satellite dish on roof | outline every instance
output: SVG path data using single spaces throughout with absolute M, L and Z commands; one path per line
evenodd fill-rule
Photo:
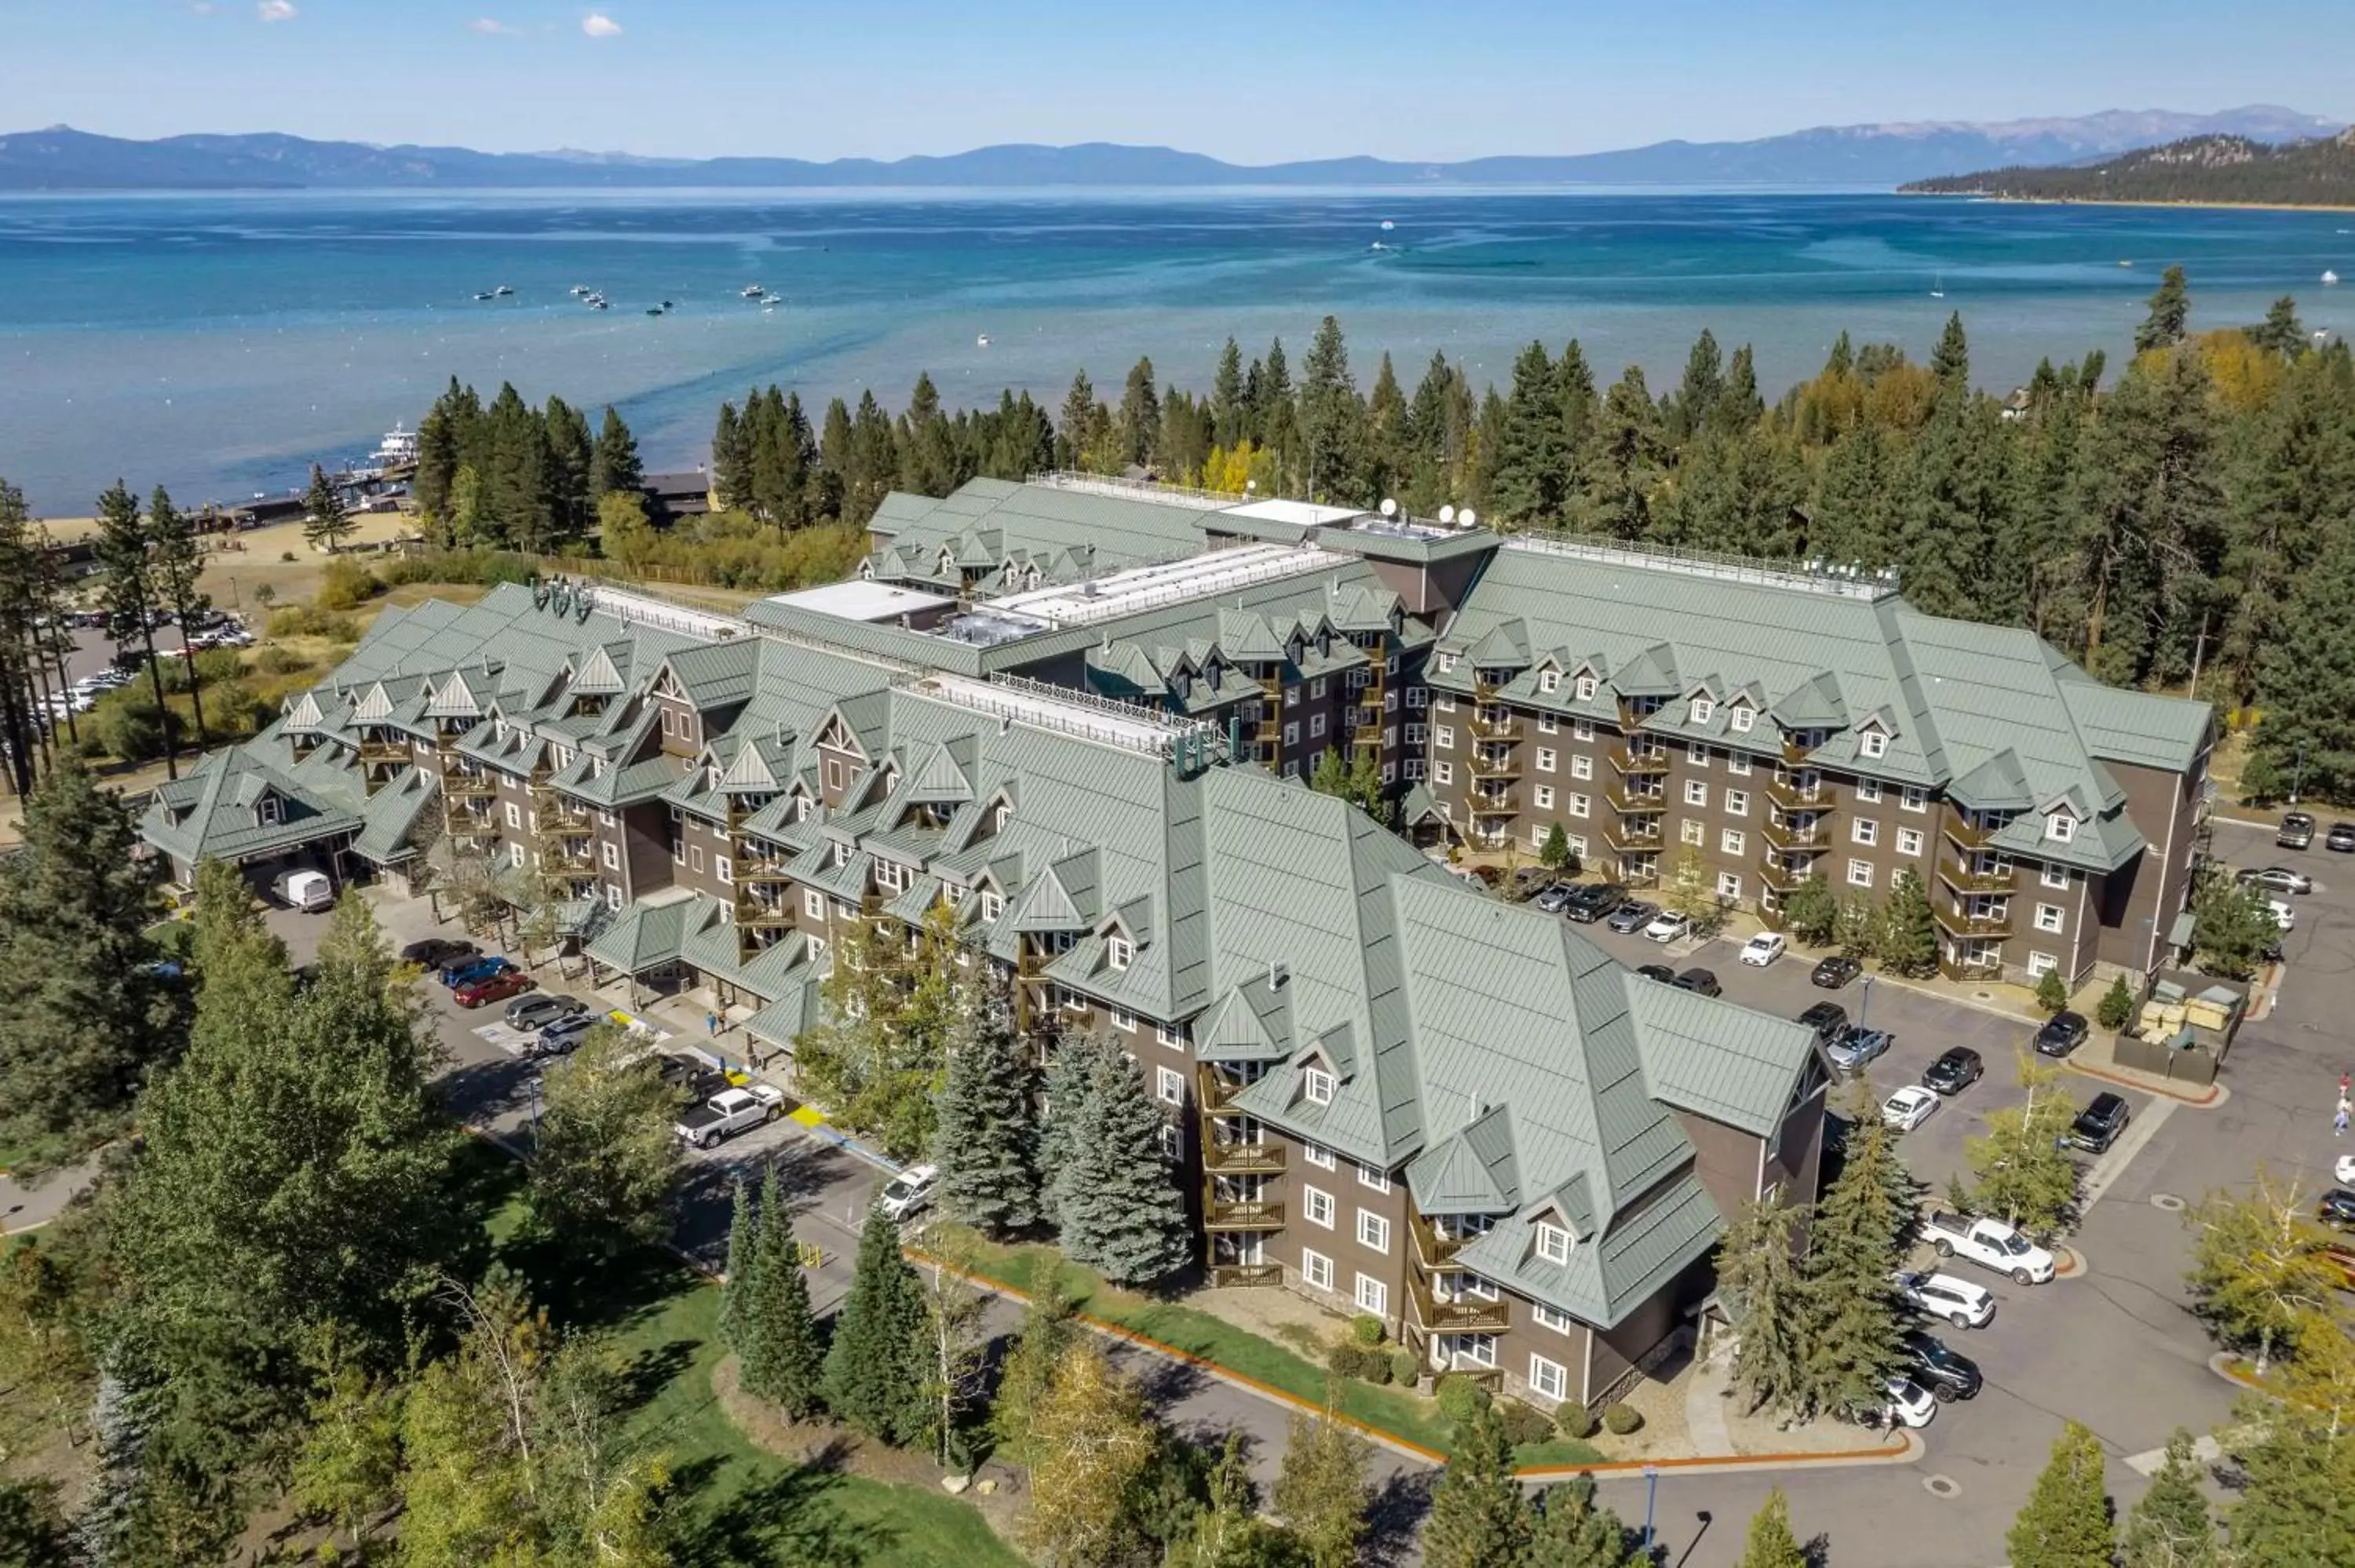
M 1474 527 L 1477 522 L 1477 513 L 1467 506 L 1458 514 L 1458 523 L 1461 527 L 1467 529 Z
M 1386 497 L 1380 501 L 1379 508 L 1380 514 L 1386 518 L 1395 517 L 1398 510 L 1397 503 L 1391 498 Z
M 1444 524 L 1453 524 L 1457 513 L 1453 503 L 1442 505 L 1437 514 L 1438 521 Z

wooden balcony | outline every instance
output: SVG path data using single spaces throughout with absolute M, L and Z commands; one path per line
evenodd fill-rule
M 734 921 L 741 927 L 765 929 L 791 929 L 795 922 L 795 907 L 791 902 L 783 900 L 773 902 L 748 895 L 740 895 L 735 904 Z
M 1813 877 L 1812 867 L 1797 869 L 1780 864 L 1770 859 L 1761 863 L 1760 874 L 1763 885 L 1780 894 L 1788 894 Z
M 1509 794 L 1488 795 L 1475 791 L 1468 797 L 1467 805 L 1471 815 L 1476 818 L 1509 817 L 1517 814 L 1517 809 Z
M 1786 763 L 1796 764 L 1805 761 L 1814 749 L 1787 737 L 1781 742 L 1781 755 Z
M 496 798 L 498 785 L 493 778 L 478 774 L 454 771 L 443 775 L 442 785 L 445 796 L 460 800 Z
M 1201 1151 L 1205 1171 L 1226 1175 L 1266 1175 L 1282 1173 L 1285 1165 L 1284 1146 L 1278 1143 L 1250 1143 L 1221 1141 L 1215 1134 L 1206 1139 Z
M 1995 835 L 2002 830 L 1998 827 L 1975 826 L 1960 817 L 1949 814 L 1942 821 L 1942 830 L 1949 839 L 1968 850 L 1977 850 L 1987 845 Z
M 1382 742 L 1382 726 L 1377 724 L 1356 726 L 1350 732 L 1350 741 L 1353 746 L 1360 747 L 1379 747 Z
M 743 853 L 741 843 L 733 866 L 733 874 L 738 882 L 755 883 L 771 883 L 791 881 L 790 858 Z
M 1613 767 L 1625 776 L 1664 776 L 1670 770 L 1669 758 L 1665 749 L 1636 751 L 1625 745 L 1608 747 L 1605 753 Z
M 1830 848 L 1832 839 L 1828 828 L 1818 821 L 1802 828 L 1786 820 L 1779 822 L 1770 819 L 1761 826 L 1761 836 L 1777 850 L 1822 850 Z
M 1516 754 L 1509 749 L 1491 754 L 1476 748 L 1467 762 L 1467 771 L 1474 779 L 1508 779 L 1518 778 L 1523 770 Z
M 1941 957 L 1938 967 L 1941 974 L 1945 979 L 1963 981 L 1998 980 L 2002 979 L 2002 966 L 1999 960 L 1983 960 L 1975 962 Z
M 1934 910 L 1936 925 L 1950 934 L 1962 937 L 2007 937 L 2011 934 L 2012 921 L 2009 914 L 1997 915 L 1962 911 L 1943 904 L 1937 904 Z
M 1500 695 L 1502 682 L 1476 673 L 1473 683 L 1473 693 L 1476 702 L 1487 703 L 1497 701 Z
M 542 812 L 538 831 L 560 838 L 572 838 L 593 837 L 596 832 L 595 822 L 585 815 L 559 814 L 553 817 Z
M 1503 710 L 1493 715 L 1475 715 L 1468 722 L 1468 727 L 1475 739 L 1513 743 L 1522 738 L 1524 728 L 1522 720 L 1508 710 Z
M 410 747 L 405 740 L 367 739 L 358 745 L 358 758 L 362 764 L 406 764 L 413 758 Z
M 1281 1202 L 1263 1200 L 1225 1201 L 1216 1199 L 1213 1187 L 1205 1184 L 1203 1214 L 1205 1228 L 1211 1231 L 1261 1231 L 1281 1229 L 1284 1225 L 1284 1206 Z
M 1276 1264 L 1263 1263 L 1247 1265 L 1210 1264 L 1208 1268 L 1209 1282 L 1215 1287 L 1276 1286 L 1282 1283 L 1282 1266 Z
M 1938 860 L 1937 875 L 1942 881 L 1957 891 L 1966 894 L 2008 894 L 2017 891 L 2019 881 L 2018 868 L 2009 867 L 1999 870 L 1979 868 L 1943 856 Z
M 1263 721 L 1255 728 L 1254 736 L 1258 744 L 1271 746 L 1280 746 L 1282 741 L 1282 724 L 1277 721 Z
M 1786 812 L 1828 811 L 1838 805 L 1834 791 L 1819 783 L 1803 788 L 1791 780 L 1770 776 L 1761 787 L 1767 799 Z
M 1615 821 L 1602 827 L 1600 831 L 1603 840 L 1613 851 L 1622 853 L 1657 853 L 1664 844 L 1663 835 L 1657 821 L 1631 825 L 1624 821 Z
M 1509 1312 L 1502 1298 L 1492 1302 L 1466 1297 L 1452 1301 L 1441 1301 L 1435 1296 L 1426 1277 L 1419 1271 L 1409 1274 L 1410 1296 L 1414 1304 L 1416 1320 L 1430 1333 L 1500 1332 L 1509 1328 Z
M 1428 1217 L 1409 1210 L 1407 1226 L 1414 1261 L 1423 1270 L 1434 1270 L 1446 1266 L 1464 1244 L 1461 1240 L 1443 1234 Z
M 1603 792 L 1605 802 L 1614 810 L 1624 813 L 1657 813 L 1665 810 L 1668 802 L 1664 791 L 1631 789 L 1625 782 L 1614 782 L 1605 786 Z

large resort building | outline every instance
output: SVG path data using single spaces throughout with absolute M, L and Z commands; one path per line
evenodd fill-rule
M 1441 844 L 1535 850 L 1560 822 L 1589 865 L 1632 883 L 1657 880 L 1690 844 L 1724 900 L 1769 918 L 1800 876 L 1882 895 L 1903 866 L 1932 888 L 1945 968 L 1956 974 L 2146 973 L 2171 956 L 2204 810 L 2208 709 L 2101 686 L 2029 633 L 1923 617 L 1885 581 L 1480 534 L 1287 501 L 1252 503 L 1057 476 L 887 503 L 860 576 L 718 617 L 609 588 L 505 586 L 474 605 L 388 609 L 333 679 L 292 699 L 268 731 L 159 791 L 144 831 L 184 878 L 208 854 L 266 872 L 300 861 L 344 877 L 405 875 L 433 843 L 501 865 L 608 979 L 700 991 L 787 1065 L 833 959 L 878 923 L 910 940 L 927 923 L 954 932 L 956 964 L 1000 970 L 1039 1050 L 1079 1032 L 1119 1041 L 1167 1111 L 1167 1142 L 1217 1285 L 1280 1285 L 1380 1319 L 1433 1367 L 1473 1370 L 1542 1402 L 1598 1401 L 1625 1385 L 1709 1295 L 1711 1247 L 1738 1207 L 1769 1188 L 1814 1196 L 1828 1079 L 1810 1029 L 1636 977 L 1564 921 L 1469 888 L 1433 859 Z M 1398 831 L 1304 785 L 1327 753 L 1369 761 L 1401 809 Z

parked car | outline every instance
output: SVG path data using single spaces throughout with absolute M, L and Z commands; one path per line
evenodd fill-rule
M 1886 1053 L 1893 1044 L 1893 1035 L 1886 1031 L 1849 1025 L 1826 1046 L 1826 1054 L 1842 1076 L 1852 1075 Z
M 512 1001 L 505 1012 L 505 1022 L 512 1029 L 536 1031 L 561 1019 L 580 1015 L 588 1012 L 585 1004 L 569 995 L 537 993 Z
M 1787 948 L 1787 941 L 1781 934 L 1773 932 L 1759 932 L 1751 937 L 1741 950 L 1739 958 L 1742 964 L 1764 968 L 1771 965 L 1782 957 Z
M 453 989 L 453 999 L 459 1006 L 471 1009 L 515 997 L 533 988 L 536 982 L 519 970 L 509 969 Z
M 1932 1395 L 1905 1375 L 1895 1375 L 1885 1380 L 1888 1402 L 1867 1425 L 1919 1428 L 1929 1425 L 1935 1415 L 1937 1405 Z
M 2341 1185 L 2355 1186 L 2355 1155 L 2340 1155 L 2337 1160 L 2334 1172 L 2336 1179 Z
M 931 1203 L 938 1176 L 937 1167 L 931 1164 L 922 1164 L 903 1171 L 885 1187 L 877 1201 L 878 1207 L 886 1219 L 900 1223 Z
M 1632 934 L 1646 927 L 1659 912 L 1657 906 L 1640 900 L 1628 900 L 1609 915 L 1605 922 L 1608 929 L 1624 934 Z
M 2311 877 L 2286 867 L 2273 866 L 2260 869 L 2245 868 L 2235 873 L 2235 882 L 2242 885 L 2254 884 L 2273 893 L 2310 894 L 2312 890 Z
M 1626 902 L 1626 891 L 1617 884 L 1604 883 L 1574 888 L 1564 913 L 1569 919 L 1580 923 L 1592 923 L 1612 914 Z
M 2337 821 L 2330 826 L 2326 838 L 2326 847 L 2332 852 L 2342 853 L 2355 853 L 2355 822 Z
M 2007 1222 L 1985 1216 L 1968 1216 L 1935 1210 L 1923 1222 L 1919 1238 L 1929 1242 L 1941 1258 L 1962 1255 L 2009 1276 L 2021 1287 L 2048 1282 L 2055 1276 L 2055 1257 Z
M 453 960 L 444 965 L 438 972 L 439 982 L 452 990 L 485 979 L 513 967 L 506 959 L 493 956 L 476 955 Z
M 435 938 L 431 938 L 410 943 L 400 950 L 401 961 L 416 964 L 429 970 L 439 969 L 462 959 L 478 956 L 478 948 L 470 941 Z
M 1861 971 L 1861 961 L 1853 957 L 1844 954 L 1834 954 L 1820 959 L 1810 972 L 1810 982 L 1820 989 L 1839 990 L 1857 978 Z
M 326 874 L 314 871 L 303 870 L 287 874 L 280 885 L 280 895 L 288 907 L 307 912 L 317 912 L 331 908 L 336 901 L 333 885 Z
M 1883 1122 L 1896 1130 L 1908 1132 L 1917 1129 L 1936 1113 L 1943 1102 L 1934 1092 L 1918 1086 L 1905 1086 L 1895 1090 L 1884 1102 L 1881 1109 Z
M 1814 1029 L 1819 1043 L 1828 1044 L 1845 1032 L 1848 1026 L 1848 1017 L 1843 1007 L 1833 1002 L 1819 1002 L 1810 1006 L 1798 1014 L 1796 1022 Z
M 2127 1103 L 2117 1094 L 2106 1091 L 2095 1096 L 2075 1120 L 2068 1136 L 2068 1141 L 2077 1149 L 2094 1154 L 2105 1152 L 2130 1122 L 2131 1112 Z
M 1705 969 L 1694 968 L 1677 975 L 1671 982 L 1676 988 L 1713 998 L 1721 996 L 1721 988 L 1713 972 Z
M 2355 1191 L 2342 1187 L 2334 1189 L 2323 1194 L 2318 1204 L 2317 1217 L 2321 1223 L 2339 1230 L 2355 1230 Z
M 1924 1072 L 1921 1081 L 1923 1086 L 1941 1095 L 1954 1095 L 1983 1076 L 1984 1065 L 1980 1054 L 1971 1048 L 1955 1046 L 1943 1053 Z
M 1910 1330 L 1902 1340 L 1903 1365 L 1910 1375 L 1942 1403 L 1974 1398 L 1983 1385 L 1983 1376 L 1977 1362 L 1947 1347 L 1942 1340 L 1922 1330 Z
M 675 1134 L 698 1149 L 710 1149 L 727 1138 L 782 1116 L 785 1098 L 781 1091 L 767 1085 L 754 1084 L 729 1088 L 684 1112 L 675 1125 Z
M 2037 1032 L 2033 1042 L 2035 1052 L 2048 1056 L 2067 1057 L 2086 1039 L 2089 1026 L 2084 1016 L 2071 1011 L 2063 1011 L 2054 1014 Z
M 1682 938 L 1691 934 L 1692 923 L 1689 916 L 1673 911 L 1663 910 L 1656 914 L 1641 933 L 1648 940 L 1664 944 Z
M 578 1046 L 596 1021 L 585 1014 L 571 1014 L 544 1025 L 526 1046 L 526 1054 L 532 1056 L 552 1056 L 568 1054 Z
M 2296 922 L 2296 912 L 2292 906 L 2281 898 L 2268 896 L 2265 902 L 2273 915 L 2280 931 L 2286 934 L 2295 929 Z
M 1946 1274 L 1901 1270 L 1892 1278 L 1901 1298 L 1927 1315 L 1943 1319 L 1960 1329 L 1983 1328 L 1995 1316 L 1996 1303 L 1991 1294 L 1984 1288 Z
M 2278 829 L 2275 842 L 2278 846 L 2304 850 L 2310 846 L 2315 833 L 2316 821 L 2310 814 L 2297 811 L 2285 813 Z
M 1675 971 L 1668 966 L 1657 964 L 1646 964 L 1637 967 L 1634 972 L 1643 978 L 1658 983 L 1673 985 L 1677 978 Z
M 1555 884 L 1538 894 L 1531 902 L 1534 908 L 1546 914 L 1562 914 L 1567 910 L 1575 896 L 1576 889 L 1569 884 Z

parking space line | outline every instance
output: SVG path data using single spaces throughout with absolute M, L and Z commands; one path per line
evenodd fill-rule
M 2113 1148 L 2098 1159 L 2085 1180 L 2080 1214 L 2091 1209 L 2125 1171 L 2127 1165 L 2173 1113 L 2179 1102 L 2167 1097 L 2154 1097 L 2148 1109 L 2133 1119 L 2126 1133 Z

